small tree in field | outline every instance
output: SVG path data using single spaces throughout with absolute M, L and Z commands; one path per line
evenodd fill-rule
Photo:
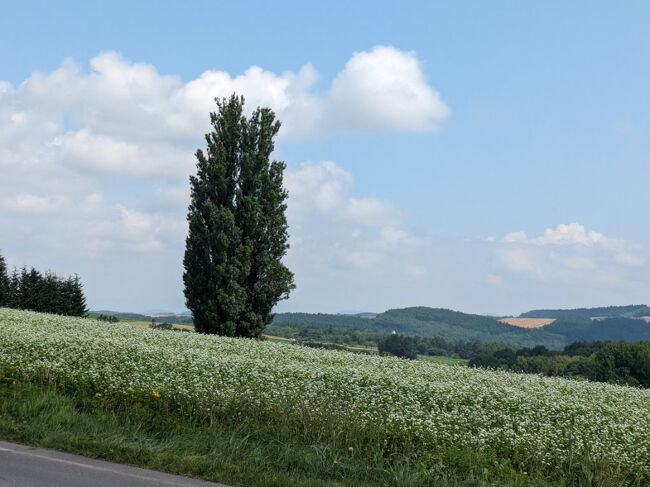
M 391 334 L 378 342 L 378 349 L 380 353 L 394 355 L 398 357 L 410 359 L 415 359 L 417 355 L 416 351 L 415 342 L 412 337 L 396 334 Z
M 281 126 L 273 112 L 266 108 L 257 108 L 248 119 L 243 114 L 244 99 L 233 95 L 229 99 L 215 100 L 219 111 L 210 114 L 213 131 L 206 135 L 207 151 L 197 150 L 197 174 L 190 177 L 191 201 L 188 214 L 189 232 L 186 241 L 183 281 L 187 307 L 192 311 L 196 331 L 230 336 L 259 337 L 264 328 L 272 319 L 271 309 L 281 299 L 285 299 L 294 287 L 293 275 L 281 261 L 288 248 L 288 227 L 285 215 L 287 193 L 283 186 L 284 162 L 269 160 L 274 147 L 273 139 Z

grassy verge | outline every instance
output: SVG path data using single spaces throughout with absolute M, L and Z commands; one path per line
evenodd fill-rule
M 382 452 L 351 452 L 334 439 L 317 443 L 303 441 L 292 432 L 259 424 L 254 428 L 240 426 L 236 422 L 199 426 L 177 418 L 162 416 L 154 411 L 124 411 L 118 414 L 103 410 L 96 401 L 67 396 L 46 386 L 27 384 L 0 383 L 0 438 L 89 456 L 243 486 L 430 486 L 551 485 L 538 478 L 530 478 L 492 459 L 478 456 L 468 451 L 442 451 L 433 466 L 430 458 L 426 459 L 427 468 L 423 467 L 425 459 L 394 459 Z

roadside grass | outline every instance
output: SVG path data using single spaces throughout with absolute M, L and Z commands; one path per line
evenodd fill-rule
M 350 451 L 335 440 L 312 443 L 304 441 L 289 430 L 278 430 L 277 426 L 258 424 L 254 427 L 238 425 L 235 421 L 209 425 L 198 425 L 175 417 L 161 417 L 154 411 L 123 411 L 118 414 L 103 410 L 95 401 L 67 396 L 46 385 L 0 382 L 0 437 L 9 440 L 164 471 L 240 486 L 356 487 L 385 486 L 542 486 L 561 485 L 523 475 L 505 464 L 500 464 L 494 459 L 461 450 L 441 452 L 437 459 L 402 459 L 395 461 L 381 452 L 365 452 L 364 456 Z

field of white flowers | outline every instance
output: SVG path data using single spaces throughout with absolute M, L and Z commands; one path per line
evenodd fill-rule
M 500 458 L 510 458 L 517 467 L 549 471 L 588 459 L 608 464 L 613 469 L 638 473 L 640 482 L 650 481 L 650 390 L 509 373 L 353 354 L 274 343 L 153 330 L 0 308 L 0 379 L 44 382 L 93 397 L 115 410 L 133 404 L 165 404 L 169 411 L 207 422 L 241 413 L 242 420 L 278 421 L 312 437 L 343 436 L 354 446 L 370 441 L 411 449 L 419 455 L 430 455 L 442 447 L 464 447 L 496 453 Z

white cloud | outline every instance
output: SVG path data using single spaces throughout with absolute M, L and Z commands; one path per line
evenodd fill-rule
M 77 169 L 138 176 L 154 176 L 173 177 L 184 176 L 190 173 L 194 165 L 193 157 L 189 152 L 161 142 L 154 144 L 139 144 L 131 143 L 112 137 L 94 134 L 85 129 L 74 132 L 69 132 L 54 139 L 53 144 L 55 148 L 54 155 L 62 166 L 71 166 Z
M 504 236 L 501 241 L 492 243 L 496 265 L 493 273 L 508 272 L 511 279 L 528 279 L 539 284 L 546 283 L 571 294 L 578 289 L 589 290 L 595 294 L 619 292 L 639 296 L 640 290 L 647 287 L 647 280 L 638 273 L 645 265 L 644 250 L 642 246 L 619 239 L 609 237 L 597 231 L 587 231 L 584 226 L 576 223 L 558 225 L 554 228 L 548 228 L 539 237 L 529 237 L 522 231 L 512 232 Z
M 65 60 L 59 68 L 49 73 L 34 73 L 16 88 L 9 83 L 0 81 L 0 123 L 4 130 L 9 124 L 15 130 L 34 130 L 36 126 L 46 124 L 45 137 L 66 132 L 65 121 L 97 136 L 113 137 L 123 142 L 169 141 L 195 143 L 209 127 L 208 113 L 215 110 L 214 97 L 226 97 L 234 92 L 245 95 L 249 110 L 259 105 L 271 107 L 283 123 L 282 136 L 318 136 L 335 132 L 419 132 L 436 130 L 449 115 L 449 110 L 438 93 L 428 83 L 416 54 L 385 46 L 378 46 L 368 51 L 355 53 L 327 90 L 321 93 L 313 91 L 318 74 L 311 64 L 306 64 L 296 72 L 275 73 L 254 65 L 237 76 L 220 70 L 207 70 L 196 78 L 184 83 L 178 76 L 161 74 L 150 64 L 130 62 L 117 52 L 103 52 L 91 59 L 89 73 L 71 59 Z
M 352 175 L 332 161 L 323 161 L 317 164 L 311 163 L 304 163 L 295 169 L 289 168 L 284 177 L 284 181 L 289 193 L 290 199 L 289 211 L 298 216 L 305 216 L 314 211 L 322 213 L 339 212 L 345 204 L 345 194 L 352 185 L 353 181 Z
M 522 243 L 540 245 L 584 245 L 589 247 L 594 246 L 600 246 L 613 249 L 624 247 L 624 242 L 606 237 L 601 232 L 591 231 L 587 232 L 584 226 L 578 223 L 571 223 L 569 224 L 560 224 L 555 228 L 547 228 L 542 236 L 534 238 L 529 238 L 525 232 L 521 231 L 513 232 L 504 236 L 502 241 L 506 243 Z
M 28 230 L 34 225 L 29 216 L 56 215 L 56 221 L 40 223 L 38 234 L 63 241 L 74 230 L 78 236 L 76 244 L 87 249 L 105 248 L 158 251 L 165 247 L 169 234 L 182 243 L 188 199 L 188 175 L 193 172 L 195 148 L 203 146 L 202 135 L 209 130 L 209 111 L 215 111 L 214 97 L 223 97 L 235 92 L 246 95 L 248 111 L 259 105 L 272 107 L 283 124 L 280 138 L 313 137 L 341 132 L 427 131 L 436 129 L 447 115 L 446 107 L 429 83 L 415 54 L 388 47 L 378 47 L 354 54 L 329 87 L 316 91 L 317 70 L 308 62 L 298 70 L 276 73 L 253 65 L 238 75 L 211 68 L 190 81 L 159 72 L 154 65 L 130 61 L 117 52 L 103 52 L 90 59 L 88 68 L 68 58 L 51 72 L 36 72 L 17 85 L 0 80 L 0 190 L 1 224 Z M 352 175 L 331 161 L 286 171 L 286 182 L 291 194 L 289 216 L 297 223 L 315 213 L 333 221 L 342 217 L 350 226 L 348 236 L 359 226 L 364 231 L 355 238 L 361 246 L 367 239 L 380 241 L 379 228 L 399 225 L 399 216 L 386 201 L 349 194 L 353 184 Z
M 363 226 L 381 228 L 388 232 L 391 226 L 400 224 L 400 217 L 398 213 L 388 202 L 373 198 L 354 197 L 349 194 L 353 186 L 354 179 L 352 175 L 332 161 L 322 161 L 318 163 L 305 162 L 294 168 L 290 168 L 286 171 L 284 179 L 289 195 L 288 212 L 290 220 L 300 223 L 313 217 L 314 213 L 320 214 L 336 220 L 340 224 L 351 223 L 356 227 L 350 231 L 358 237 L 361 233 L 357 226 Z
M 429 85 L 424 74 L 421 63 L 414 52 L 404 52 L 389 46 L 378 46 L 369 51 L 355 53 L 333 82 L 328 97 L 328 106 L 325 112 L 330 124 L 341 130 L 386 131 L 428 131 L 435 130 L 450 116 L 450 109 L 442 100 L 439 93 Z
M 34 194 L 20 194 L 14 197 L 5 199 L 3 206 L 7 210 L 21 213 L 44 214 L 50 214 L 60 211 L 70 204 L 69 199 L 61 196 L 55 197 L 32 195 Z

